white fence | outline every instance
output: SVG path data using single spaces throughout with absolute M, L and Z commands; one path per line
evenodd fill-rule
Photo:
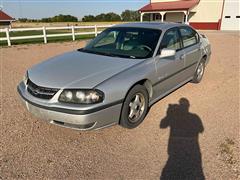
M 105 28 L 113 26 L 111 25 L 96 25 L 92 26 L 76 26 L 58 27 L 47 27 L 29 28 L 19 28 L 11 29 L 7 28 L 3 29 L 0 29 L 0 32 L 3 33 L 3 31 L 6 35 L 6 37 L 2 37 L 1 36 L 0 41 L 7 41 L 8 46 L 11 46 L 11 40 L 31 39 L 42 38 L 44 43 L 47 43 L 47 38 L 50 37 L 57 37 L 72 36 L 72 40 L 75 41 L 75 36 L 78 35 L 93 35 L 98 36 L 96 35 L 102 31 L 97 30 L 99 29 L 97 28 Z M 10 36 L 10 32 L 21 32 L 23 31 L 42 31 L 42 34 L 38 35 L 20 36 Z M 52 34 L 47 34 L 47 30 L 71 30 L 71 32 L 70 33 Z M 75 30 L 79 30 L 80 29 L 91 29 L 94 31 L 80 32 L 75 32 Z

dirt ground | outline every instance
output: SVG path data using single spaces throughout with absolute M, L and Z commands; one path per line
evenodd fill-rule
M 71 42 L 42 45 L 26 45 L 1 48 L 0 52 L 1 64 L 1 105 L 0 130 L 1 134 L 0 143 L 0 179 L 112 179 L 158 179 L 162 177 L 176 179 L 193 179 L 197 176 L 201 179 L 240 179 L 239 152 L 239 130 L 240 126 L 239 111 L 239 50 L 240 34 L 235 32 L 204 32 L 210 39 L 212 46 L 212 55 L 210 63 L 207 67 L 203 81 L 199 84 L 193 84 L 189 83 L 174 92 L 152 106 L 149 113 L 143 123 L 137 129 L 129 130 L 116 126 L 96 131 L 83 132 L 50 125 L 41 120 L 36 119 L 26 111 L 20 102 L 16 89 L 17 85 L 21 80 L 26 70 L 35 64 L 45 59 L 83 46 L 84 42 Z M 179 100 L 184 97 L 190 102 L 190 111 L 192 119 L 184 118 L 184 112 L 179 114 L 174 111 L 167 115 L 169 104 L 179 104 Z M 177 123 L 170 124 L 165 122 L 170 119 L 174 119 Z M 174 131 L 174 135 L 170 134 L 170 129 Z M 198 123 L 192 122 L 196 118 Z M 187 132 L 187 135 L 180 136 Z

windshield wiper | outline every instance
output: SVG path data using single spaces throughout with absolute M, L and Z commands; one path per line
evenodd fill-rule
M 114 57 L 119 57 L 117 55 L 105 52 L 97 52 L 98 54 L 103 55 Z
M 80 48 L 82 49 L 78 49 L 78 51 L 89 53 L 95 54 L 108 56 L 113 57 L 127 58 L 136 59 L 136 57 L 131 55 L 130 57 L 130 55 L 126 55 L 114 54 L 106 52 L 102 52 L 89 50 L 88 49 Z
M 77 50 L 79 51 L 89 53 L 102 55 L 111 56 L 116 56 L 114 55 L 109 53 L 103 52 L 94 51 L 82 48 Z
M 90 53 L 94 53 L 95 55 L 95 51 L 88 50 L 83 48 L 79 48 L 81 49 L 78 49 L 78 51 L 83 52 Z

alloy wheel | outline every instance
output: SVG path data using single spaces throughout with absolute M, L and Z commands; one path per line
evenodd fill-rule
M 146 105 L 146 103 L 144 95 L 140 93 L 137 93 L 132 99 L 129 104 L 129 112 L 128 117 L 129 121 L 133 123 L 138 121 L 141 117 L 145 109 Z
M 204 64 L 202 63 L 200 63 L 197 70 L 197 78 L 199 81 L 202 77 L 204 72 Z

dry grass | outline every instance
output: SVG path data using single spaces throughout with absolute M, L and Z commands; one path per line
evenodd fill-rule
M 236 141 L 232 139 L 228 138 L 226 138 L 219 146 L 220 155 L 220 159 L 233 171 L 235 176 L 237 179 L 240 178 L 240 168 L 239 170 L 240 165 L 239 158 L 237 152 L 239 151 L 239 147 L 237 145 Z
M 12 28 L 20 28 L 37 27 L 41 27 L 46 26 L 46 27 L 50 26 L 54 27 L 55 26 L 72 26 L 72 25 L 76 26 L 80 26 L 97 25 L 106 25 L 117 24 L 126 23 L 124 22 L 62 22 L 46 23 L 36 22 L 30 23 L 14 22 L 13 21 Z
M 226 138 L 224 142 L 220 144 L 220 147 L 219 145 L 221 155 L 225 157 L 224 160 L 227 163 L 231 164 L 235 164 L 237 162 L 234 159 L 233 149 L 235 144 L 234 140 L 230 139 L 231 138 Z

